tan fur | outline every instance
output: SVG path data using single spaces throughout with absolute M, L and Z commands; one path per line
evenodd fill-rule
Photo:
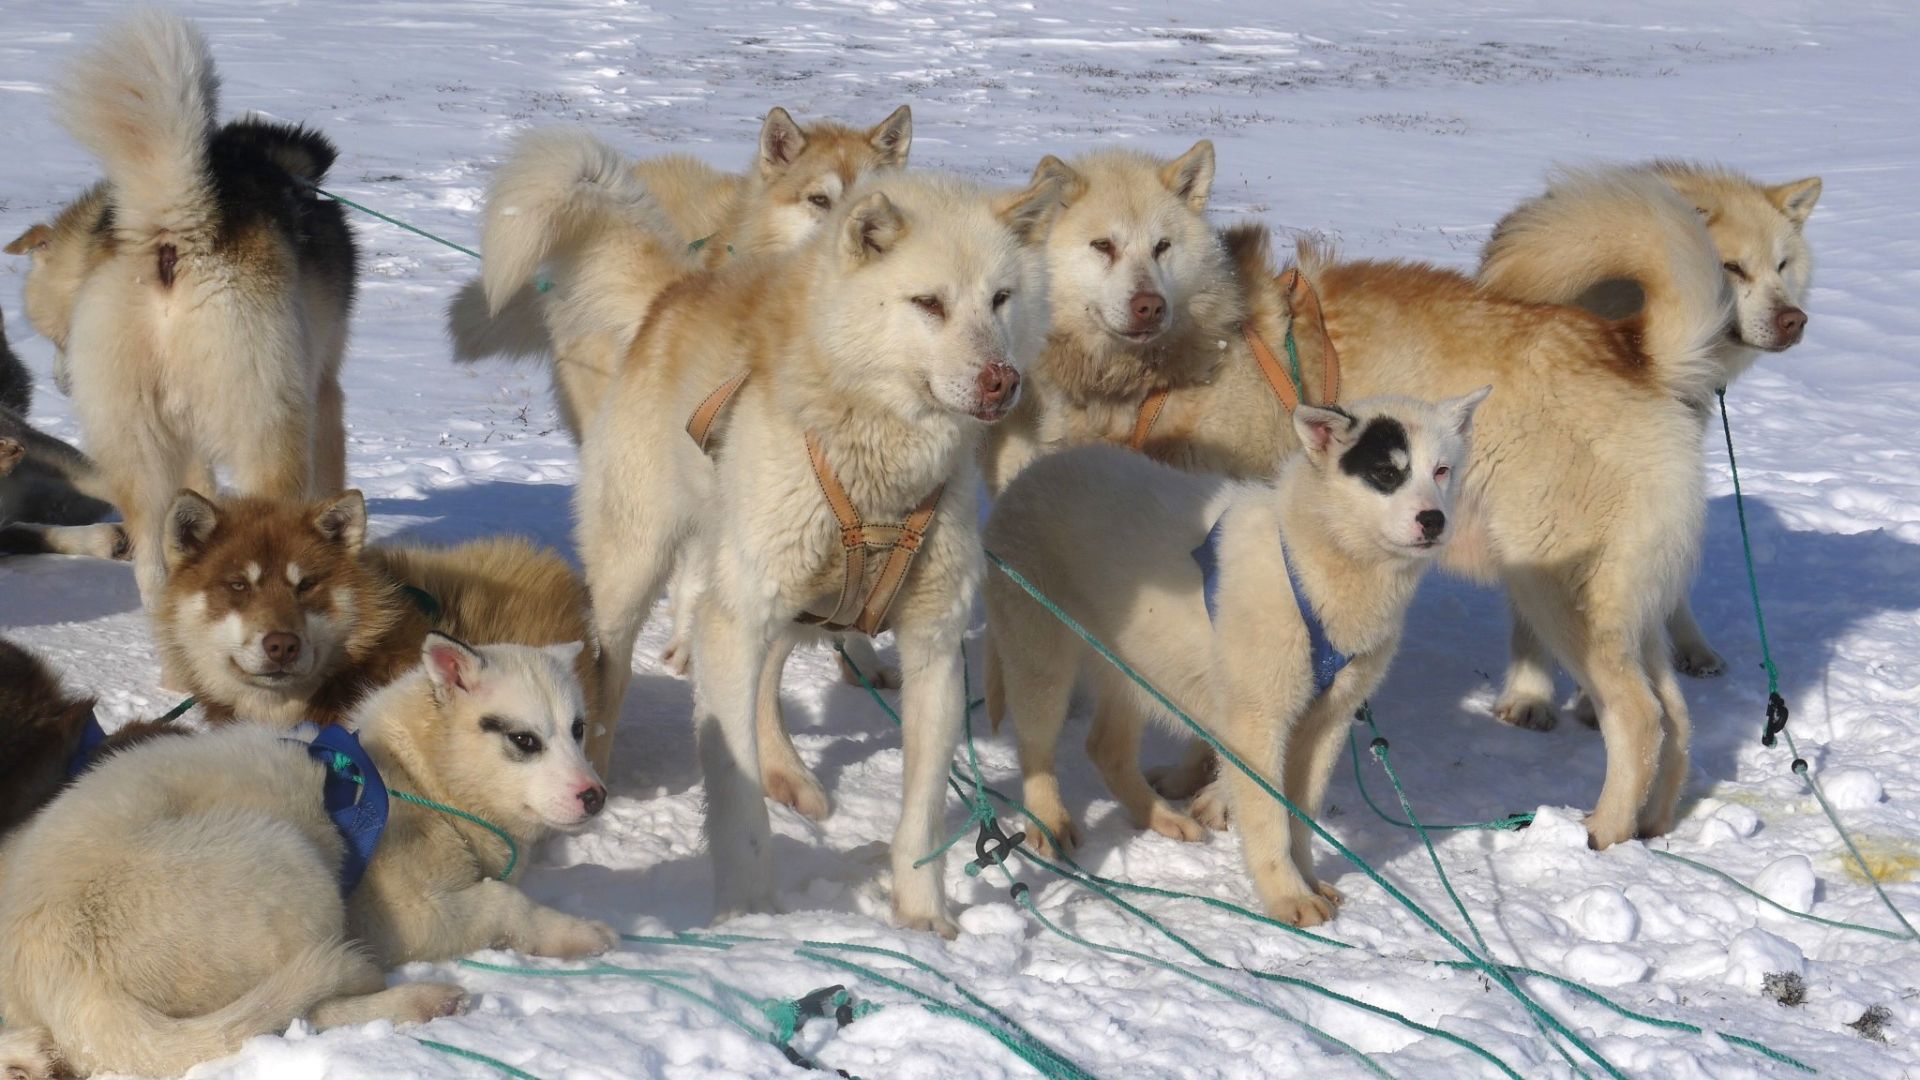
M 343 902 L 338 874 L 345 846 L 319 799 L 324 767 L 277 732 L 241 725 L 188 740 L 160 740 L 113 757 L 74 786 L 14 839 L 0 896 L 0 1003 L 9 1027 L 0 1041 L 0 1065 L 25 1080 L 42 1080 L 62 1070 L 173 1076 L 303 1017 L 317 1028 L 371 1022 L 416 1023 L 457 1012 L 467 1000 L 458 986 L 418 982 L 387 988 L 383 971 L 411 961 L 439 961 L 491 946 L 568 959 L 603 952 L 618 939 L 610 928 L 538 905 L 498 876 L 507 857 L 497 838 L 463 822 L 396 800 L 384 837 L 359 887 Z M 445 800 L 497 823 L 527 850 L 554 828 L 575 829 L 598 808 L 583 796 L 568 807 L 555 801 L 580 785 L 603 791 L 566 731 L 581 709 L 579 690 L 564 665 L 571 650 L 496 646 L 473 651 L 436 635 L 424 649 L 431 670 L 418 670 L 369 701 L 354 722 L 389 789 Z M 554 739 L 536 760 L 517 761 L 485 726 L 490 719 L 520 725 Z M 458 653 L 441 674 L 431 669 L 436 654 Z
M 164 657 L 189 678 L 189 688 L 213 722 L 240 719 L 277 724 L 339 722 L 366 696 L 418 664 L 420 643 L 431 629 L 479 643 L 555 644 L 592 641 L 585 589 L 577 574 L 557 555 L 516 537 L 497 537 L 446 547 L 363 546 L 365 510 L 357 491 L 344 496 L 311 504 L 244 499 L 209 502 L 189 493 L 177 501 L 169 528 L 171 565 L 157 628 Z M 310 666 L 278 679 L 243 678 L 236 664 L 271 668 L 263 654 L 266 634 L 294 633 Z M 589 644 L 574 661 L 576 673 L 589 689 L 599 685 L 598 651 Z M 287 567 L 297 567 L 306 592 L 287 580 Z M 590 714 L 599 721 L 598 697 L 589 692 Z
M 101 181 L 61 209 L 51 225 L 36 224 L 6 247 L 7 254 L 28 254 L 32 261 L 23 292 L 24 311 L 30 325 L 56 348 L 55 379 L 64 393 L 70 385 L 70 363 L 66 352 L 73 319 L 73 306 L 82 283 L 115 252 L 113 232 L 99 227 L 106 208 L 107 184 Z
M 912 866 L 938 840 L 939 774 L 958 736 L 958 645 L 979 573 L 973 455 L 986 420 L 1011 401 L 988 403 L 979 384 L 989 370 L 1023 368 L 1039 344 L 1046 301 L 1036 245 L 1054 206 L 1051 183 L 1001 198 L 947 177 L 890 172 L 869 177 L 848 193 L 849 203 L 809 241 L 789 252 L 739 259 L 669 286 L 636 339 L 582 452 L 578 538 L 606 656 L 603 698 L 613 716 L 630 676 L 629 658 L 640 625 L 683 551 L 703 568 L 694 644 L 695 720 L 701 744 L 721 912 L 771 905 L 762 758 L 754 719 L 791 617 L 840 591 L 839 530 L 809 466 L 803 435 L 812 430 L 857 508 L 868 521 L 897 521 L 935 487 L 946 484 L 940 508 L 892 614 L 902 661 L 907 768 L 905 807 L 894 847 L 894 906 L 902 923 L 951 932 L 936 865 Z M 709 459 L 683 431 L 688 417 L 710 391 L 745 366 L 752 372 L 724 419 Z M 819 787 L 782 736 L 773 751 L 796 786 Z M 594 731 L 589 752 L 605 761 L 613 734 Z M 939 302 L 937 316 L 914 297 Z
M 1690 404 L 1704 426 L 1711 413 L 1713 390 L 1729 385 L 1765 351 L 1783 351 L 1799 340 L 1799 331 L 1783 335 L 1777 322 L 1785 313 L 1806 320 L 1802 306 L 1811 282 L 1814 260 L 1801 228 L 1821 193 L 1818 177 L 1771 186 L 1724 168 L 1663 159 L 1649 164 L 1557 174 L 1545 193 L 1523 203 L 1500 222 L 1482 255 L 1479 279 L 1484 287 L 1513 299 L 1580 306 L 1615 319 L 1633 314 L 1650 297 L 1668 296 L 1676 286 L 1658 253 L 1661 248 L 1686 250 L 1713 263 L 1695 277 L 1705 286 L 1721 268 L 1735 304 L 1727 329 L 1692 366 L 1658 367 L 1652 373 L 1672 395 Z M 1550 662 L 1527 627 L 1515 628 L 1516 664 L 1538 691 L 1503 715 L 1521 726 L 1546 729 L 1555 721 Z M 1715 676 L 1724 671 L 1724 662 L 1699 629 L 1684 592 L 1666 621 L 1676 667 L 1690 675 Z M 1679 201 L 1644 195 L 1648 184 L 1671 186 Z M 1591 703 L 1583 699 L 1575 712 L 1591 723 Z M 1696 236 L 1702 223 L 1712 247 L 1703 249 Z M 1663 348 L 1649 341 L 1648 355 L 1664 355 Z

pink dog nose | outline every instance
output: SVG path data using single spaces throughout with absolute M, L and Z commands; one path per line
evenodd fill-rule
M 1020 373 L 1008 364 L 995 362 L 987 365 L 981 369 L 977 377 L 977 387 L 982 407 L 988 409 L 997 408 L 1012 399 L 1020 384 Z
M 301 649 L 301 639 L 295 634 L 284 632 L 272 632 L 263 637 L 261 647 L 267 658 L 277 664 L 285 665 L 294 662 L 299 656 Z
M 1779 309 L 1774 316 L 1775 328 L 1779 337 L 1789 344 L 1797 342 L 1801 336 L 1807 323 L 1808 319 L 1804 311 L 1795 307 Z
M 595 785 L 581 790 L 577 795 L 588 816 L 596 816 L 604 808 L 607 792 L 603 786 Z
M 1132 319 L 1132 328 L 1134 332 L 1144 332 L 1158 329 L 1163 321 L 1166 310 L 1166 303 L 1163 295 L 1149 291 L 1141 291 L 1134 294 L 1129 303 L 1129 309 Z

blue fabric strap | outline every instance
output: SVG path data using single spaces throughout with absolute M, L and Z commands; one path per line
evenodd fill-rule
M 1314 680 L 1314 696 L 1318 697 L 1329 689 L 1337 676 L 1352 660 L 1352 656 L 1335 649 L 1305 591 L 1303 583 L 1293 566 L 1282 540 L 1281 553 L 1298 609 L 1309 636 L 1311 652 L 1310 664 Z M 1203 575 L 1203 597 L 1210 620 L 1216 619 L 1219 563 L 1217 550 L 1224 524 L 1224 513 L 1210 530 L 1204 542 L 1191 552 Z
M 105 742 L 107 737 L 94 712 L 89 710 L 82 732 L 81 741 L 73 754 L 69 757 L 66 768 L 68 780 L 76 778 L 90 767 L 97 752 Z
M 306 747 L 309 754 L 327 768 L 323 791 L 323 806 L 345 842 L 346 852 L 341 876 L 342 894 L 350 894 L 362 879 L 381 840 L 389 815 L 389 794 L 376 767 L 355 733 L 341 725 L 325 726 Z

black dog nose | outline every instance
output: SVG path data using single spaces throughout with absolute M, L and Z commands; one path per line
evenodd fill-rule
M 606 788 L 596 785 L 582 790 L 578 796 L 584 808 L 589 816 L 597 815 L 603 808 L 606 800 Z
M 1445 527 L 1445 516 L 1440 510 L 1423 510 L 1416 514 L 1416 521 L 1420 528 L 1424 539 L 1432 540 L 1438 537 L 1443 531 Z

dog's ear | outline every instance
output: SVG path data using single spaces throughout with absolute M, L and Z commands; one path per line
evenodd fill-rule
M 1453 432 L 1464 440 L 1470 437 L 1475 414 L 1478 408 L 1492 392 L 1493 386 L 1487 385 L 1467 394 L 1443 400 L 1438 406 L 1443 416 L 1447 418 Z
M 1166 188 L 1184 201 L 1196 213 L 1204 211 L 1210 195 L 1211 186 L 1215 175 L 1215 155 L 1212 141 L 1203 139 L 1196 143 L 1190 150 L 1161 169 L 1160 178 Z
M 843 227 L 842 249 L 857 263 L 886 254 L 907 232 L 907 223 L 904 217 L 884 193 L 876 192 L 863 198 L 853 206 Z
M 1057 156 L 1047 155 L 1037 164 L 1030 182 L 1036 184 L 1050 177 L 1058 187 L 1058 197 L 1062 207 L 1069 206 L 1084 196 L 1089 187 L 1083 176 Z
M 766 116 L 759 136 L 758 165 L 762 176 L 770 178 L 785 170 L 807 146 L 805 133 L 785 109 L 776 106 Z
M 544 646 L 543 650 L 565 666 L 571 666 L 585 649 L 585 641 L 573 641 Z
M 0 479 L 9 475 L 25 455 L 25 448 L 23 444 L 16 440 L 0 435 Z
M 79 742 L 88 718 L 95 713 L 96 701 L 93 697 L 66 699 L 59 702 L 56 712 L 50 719 L 54 728 L 69 746 Z
M 476 650 L 452 637 L 435 631 L 428 633 L 422 645 L 422 657 L 435 700 L 444 704 L 456 694 L 470 694 L 479 686 L 481 675 L 488 666 L 484 657 Z
M 1818 177 L 1810 177 L 1771 187 L 1766 190 L 1767 198 L 1797 227 L 1803 225 L 1813 211 L 1822 191 L 1822 180 Z
M 192 490 L 182 489 L 176 495 L 168 511 L 164 532 L 164 553 L 167 566 L 170 571 L 203 552 L 219 521 L 219 511 L 212 502 Z
M 367 521 L 367 510 L 362 492 L 350 489 L 331 499 L 316 504 L 313 509 L 312 526 L 323 539 L 344 546 L 350 554 L 358 555 L 364 544 Z
M 1044 237 L 1062 206 L 1059 195 L 1059 181 L 1057 176 L 1037 171 L 1028 188 L 997 198 L 993 207 L 996 217 L 1006 225 L 1023 244 L 1034 244 Z
M 1317 463 L 1345 448 L 1352 441 L 1355 418 L 1337 407 L 1319 407 L 1302 403 L 1294 412 L 1293 421 L 1296 433 L 1309 458 Z
M 909 105 L 902 105 L 878 125 L 868 132 L 868 142 L 879 155 L 878 167 L 906 167 L 912 139 L 912 119 Z
M 5 246 L 4 252 L 8 254 L 15 255 L 27 254 L 42 249 L 49 245 L 54 236 L 53 230 L 44 223 L 36 223 L 19 236 Z

